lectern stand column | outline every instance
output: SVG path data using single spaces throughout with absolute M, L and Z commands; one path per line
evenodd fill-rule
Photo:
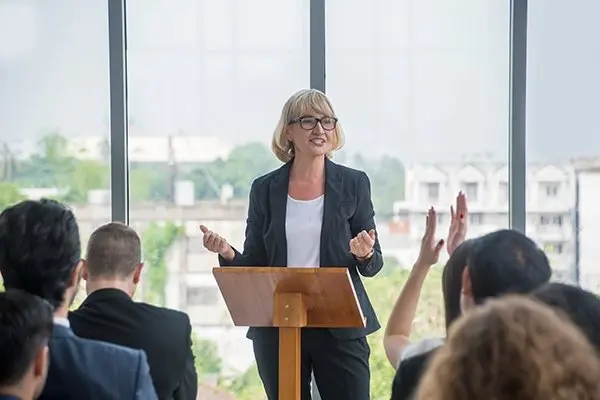
M 301 293 L 274 293 L 274 309 L 273 320 L 274 326 L 279 327 L 279 400 L 301 400 L 301 328 L 307 326 L 307 311 L 305 302 Z

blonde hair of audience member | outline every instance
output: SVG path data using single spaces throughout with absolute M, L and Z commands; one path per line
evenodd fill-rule
M 438 350 L 421 382 L 417 399 L 422 400 L 592 400 L 600 399 L 600 361 L 596 356 L 592 346 L 575 326 L 564 321 L 550 308 L 524 297 L 512 296 L 504 298 L 492 300 L 462 317 L 452 326 L 446 344 Z
M 283 108 L 272 138 L 272 151 L 279 160 L 285 163 L 291 160 L 295 157 L 297 151 L 303 151 L 303 147 L 299 138 L 294 138 L 294 130 L 290 128 L 290 122 L 297 118 L 308 116 L 320 118 L 325 117 L 336 117 L 332 104 L 326 95 L 320 91 L 315 89 L 304 89 L 295 93 L 288 99 Z M 344 134 L 340 123 L 338 121 L 332 133 L 331 146 L 326 155 L 330 159 L 334 152 L 342 148 L 344 143 Z M 299 128 L 304 137 L 306 132 Z

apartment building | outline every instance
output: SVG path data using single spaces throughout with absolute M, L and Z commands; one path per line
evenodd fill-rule
M 508 227 L 509 203 L 508 167 L 506 163 L 500 163 L 485 161 L 464 161 L 458 162 L 419 164 L 408 166 L 406 170 L 405 187 L 405 200 L 396 202 L 393 210 L 395 229 L 398 235 L 402 234 L 407 238 L 405 246 L 417 249 L 421 238 L 426 214 L 429 207 L 434 206 L 438 214 L 438 225 L 440 234 L 446 233 L 450 219 L 450 205 L 454 203 L 456 194 L 461 190 L 466 194 L 469 204 L 469 237 L 475 237 L 494 230 Z M 575 197 L 575 170 L 570 164 L 558 165 L 541 164 L 528 166 L 527 191 L 527 234 L 535 240 L 548 253 L 558 278 L 570 278 L 574 265 L 575 244 L 574 225 Z

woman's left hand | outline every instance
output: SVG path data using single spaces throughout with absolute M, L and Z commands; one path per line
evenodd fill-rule
M 362 260 L 371 258 L 376 237 L 376 233 L 374 229 L 372 229 L 368 232 L 364 230 L 357 234 L 357 236 L 350 241 L 350 250 L 353 255 L 358 259 Z

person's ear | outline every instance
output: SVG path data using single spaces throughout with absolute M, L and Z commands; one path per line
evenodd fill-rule
M 143 263 L 139 263 L 136 267 L 134 271 L 133 278 L 133 283 L 137 285 L 140 281 L 141 280 L 141 276 L 144 265 Z
M 82 270 L 83 262 L 83 260 L 80 260 L 77 265 L 73 270 L 70 279 L 69 286 L 70 288 L 75 287 L 79 284 L 79 281 Z
M 88 265 L 86 260 L 82 260 L 81 274 L 82 278 L 84 281 L 88 281 L 89 277 Z
M 41 348 L 36 355 L 34 359 L 33 366 L 33 372 L 35 379 L 40 378 L 44 379 L 47 374 L 47 371 L 49 363 L 49 349 L 47 345 Z
M 461 281 L 461 293 L 465 296 L 473 297 L 472 296 L 472 284 L 470 276 L 470 270 L 468 266 L 466 266 L 463 271 Z

